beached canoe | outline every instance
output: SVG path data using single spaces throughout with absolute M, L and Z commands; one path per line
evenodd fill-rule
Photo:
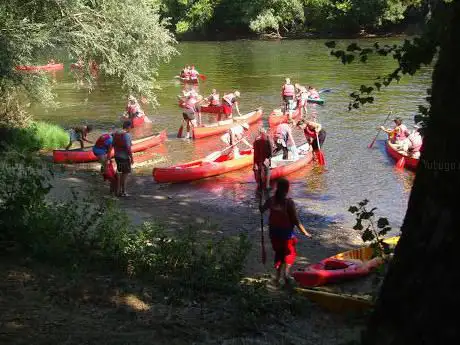
M 319 98 L 318 99 L 312 98 L 308 98 L 307 101 L 309 103 L 315 103 L 321 105 L 322 105 L 326 102 L 323 99 Z
M 419 163 L 419 159 L 408 156 L 406 153 L 398 151 L 395 146 L 396 145 L 392 144 L 388 139 L 386 142 L 386 149 L 389 155 L 396 161 L 398 161 L 403 155 L 405 158 L 405 162 L 404 167 L 411 170 L 415 171 L 416 170 Z
M 15 69 L 19 71 L 53 71 L 60 70 L 64 69 L 64 65 L 61 63 L 57 63 L 59 64 L 50 64 L 38 66 L 16 66 Z
M 97 157 L 92 153 L 92 147 L 88 147 L 82 150 L 81 149 L 69 150 L 53 150 L 53 159 L 55 163 L 83 163 L 97 161 Z M 162 143 L 166 140 L 167 136 L 166 130 L 164 130 L 158 134 L 150 136 L 137 140 L 133 140 L 132 145 L 132 153 L 141 152 L 158 145 Z M 112 150 L 110 157 L 113 157 L 113 152 Z
M 373 258 L 374 249 L 368 246 L 337 254 L 325 259 L 317 263 L 310 265 L 304 269 L 300 269 L 294 272 L 293 276 L 300 285 L 306 287 L 315 287 L 331 283 L 335 283 L 346 280 L 354 279 L 365 276 L 369 274 L 384 262 L 381 257 Z M 399 239 L 399 236 L 386 239 L 384 241 L 391 246 L 395 246 Z
M 233 118 L 218 122 L 214 124 L 208 124 L 196 127 L 193 128 L 193 138 L 198 139 L 224 133 L 236 124 L 240 123 L 244 123 L 252 124 L 257 122 L 262 119 L 263 112 L 261 108 L 257 110 L 249 113 L 245 115 L 233 117 Z
M 246 150 L 244 151 L 240 151 L 241 156 L 236 159 L 229 159 L 229 155 L 228 151 L 217 158 L 214 161 L 208 162 L 202 159 L 165 168 L 154 168 L 152 173 L 155 181 L 159 183 L 172 183 L 192 181 L 222 174 L 237 170 L 248 166 L 253 163 L 253 150 Z
M 287 114 L 283 114 L 282 109 L 278 108 L 272 111 L 268 118 L 269 128 L 273 128 L 283 123 L 287 123 L 288 119 L 288 115 Z M 292 112 L 292 119 L 296 120 L 300 120 L 300 117 L 301 113 L 300 109 L 297 109 Z
M 282 152 L 272 158 L 271 163 L 271 172 L 270 179 L 274 180 L 278 178 L 283 177 L 296 171 L 306 166 L 313 161 L 312 147 L 307 143 L 305 143 L 298 147 L 297 147 L 299 154 L 299 158 L 295 161 L 291 159 L 285 160 L 282 159 Z
M 220 106 L 202 105 L 204 106 L 200 106 L 201 113 L 218 114 L 223 112 L 222 107 Z M 179 100 L 179 107 L 184 108 L 185 108 L 184 102 L 181 100 Z

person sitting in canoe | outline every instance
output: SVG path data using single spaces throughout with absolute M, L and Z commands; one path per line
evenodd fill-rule
M 67 147 L 66 146 L 66 150 L 69 150 L 73 143 L 73 142 L 77 141 L 80 142 L 81 149 L 85 148 L 84 147 L 84 141 L 92 144 L 93 142 L 87 139 L 87 135 L 92 131 L 92 127 L 91 125 L 87 125 L 85 126 L 78 126 L 70 129 L 68 133 L 69 133 L 69 143 Z
M 100 136 L 96 141 L 94 145 L 92 150 L 94 154 L 98 159 L 101 164 L 101 172 L 102 174 L 105 170 L 105 166 L 113 146 L 113 138 L 112 134 L 106 133 Z
M 134 96 L 130 95 L 128 98 L 128 103 L 126 109 L 126 110 L 123 116 L 123 120 L 131 120 L 136 117 L 143 118 L 145 115 L 139 104 L 137 100 Z
M 223 99 L 222 104 L 222 110 L 227 119 L 232 118 L 233 108 L 234 105 L 236 109 L 238 116 L 242 116 L 241 115 L 238 104 L 239 103 L 240 93 L 240 92 L 236 90 L 232 93 L 226 94 L 221 98 Z M 220 120 L 220 115 L 219 118 Z
M 191 134 L 192 128 L 197 126 L 196 118 L 201 119 L 201 115 L 200 108 L 198 101 L 193 97 L 188 97 L 185 102 L 183 106 L 183 110 L 182 115 L 183 115 L 182 128 L 186 127 L 187 132 L 185 138 L 187 139 L 191 138 Z
M 309 98 L 314 99 L 320 99 L 320 95 L 318 91 L 313 87 L 312 86 L 308 86 L 307 92 L 308 90 L 309 94 Z
M 113 135 L 113 141 L 114 155 L 117 166 L 118 175 L 118 183 L 116 191 L 116 195 L 122 197 L 127 196 L 126 190 L 127 184 L 127 178 L 129 173 L 131 173 L 133 161 L 133 156 L 131 148 L 132 146 L 132 139 L 130 133 L 129 133 L 132 127 L 132 122 L 128 120 L 123 123 L 122 130 L 117 131 Z
M 296 245 L 298 241 L 295 235 L 294 227 L 297 227 L 307 238 L 312 236 L 305 228 L 299 219 L 294 201 L 288 197 L 289 189 L 289 180 L 280 177 L 277 182 L 277 188 L 274 196 L 268 199 L 260 208 L 260 212 L 263 213 L 267 210 L 270 210 L 269 219 L 269 234 L 274 254 L 274 266 L 276 273 L 274 284 L 278 287 L 281 277 L 281 272 L 284 265 L 284 279 L 286 284 L 292 283 L 293 279 L 290 274 L 290 270 L 296 259 Z
M 207 97 L 207 101 L 208 101 L 210 106 L 212 106 L 216 107 L 220 106 L 220 97 L 219 93 L 217 93 L 216 89 L 212 89 L 212 93 Z
M 252 148 L 252 146 L 245 137 L 247 132 L 249 131 L 249 126 L 246 122 L 241 124 L 237 124 L 229 129 L 225 134 L 221 136 L 221 141 L 228 145 L 233 147 L 232 151 L 233 155 L 232 156 L 234 160 L 240 157 L 238 146 L 237 147 L 238 142 L 242 142 L 248 146 L 248 147 Z
M 318 143 L 319 140 L 319 146 L 322 147 L 326 137 L 326 132 L 319 123 L 311 121 L 302 120 L 297 123 L 297 127 L 303 130 L 308 143 L 312 146 L 313 151 L 316 152 L 319 150 Z
M 269 135 L 266 132 L 265 128 L 261 127 L 259 130 L 259 135 L 253 143 L 254 155 L 253 168 L 255 180 L 258 186 L 257 189 L 261 191 L 264 187 L 267 191 L 270 186 L 270 173 L 272 153 L 273 149 L 273 145 Z
M 297 83 L 295 85 L 297 105 L 297 109 L 300 109 L 301 118 L 303 118 L 305 113 L 306 116 L 308 112 L 308 111 L 307 107 L 309 95 L 307 88 Z
M 187 78 L 187 71 L 186 73 L 187 69 L 187 66 L 183 66 L 185 67 L 181 70 L 180 74 L 180 78 Z
M 402 142 L 402 146 L 403 150 L 407 153 L 407 155 L 413 158 L 418 159 L 420 158 L 420 153 L 423 142 L 423 139 L 420 133 L 420 126 L 416 125 L 414 125 L 415 130 Z
M 197 81 L 199 76 L 199 72 L 196 70 L 194 65 L 192 65 L 190 71 L 190 80 L 193 81 Z
M 399 117 L 397 117 L 393 120 L 396 126 L 392 129 L 386 128 L 382 126 L 378 128 L 385 132 L 389 135 L 389 139 L 391 143 L 395 144 L 401 148 L 402 143 L 409 135 L 410 134 L 406 126 L 402 123 L 402 119 Z
M 282 91 L 281 94 L 284 104 L 284 114 L 288 113 L 289 114 L 289 118 L 291 118 L 291 109 L 292 111 L 294 105 L 295 89 L 294 85 L 291 84 L 290 78 L 286 78 L 284 83 L 282 87 Z
M 274 136 L 274 140 L 276 147 L 274 153 L 275 154 L 281 151 L 283 152 L 282 160 L 287 160 L 289 157 L 289 152 L 291 152 L 291 160 L 298 160 L 298 154 L 297 149 L 292 133 L 293 120 L 289 120 L 288 123 L 283 123 L 277 126 L 275 132 Z

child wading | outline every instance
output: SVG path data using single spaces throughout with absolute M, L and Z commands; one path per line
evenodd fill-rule
M 276 272 L 275 284 L 278 285 L 281 277 L 281 271 L 284 265 L 284 279 L 287 284 L 292 283 L 293 279 L 290 274 L 291 267 L 295 261 L 296 255 L 296 247 L 297 239 L 294 233 L 294 226 L 297 226 L 306 237 L 311 237 L 311 234 L 307 232 L 299 220 L 293 199 L 287 197 L 289 190 L 289 181 L 282 178 L 278 180 L 277 189 L 274 196 L 268 199 L 260 209 L 262 213 L 270 209 L 269 222 L 269 234 L 274 252 L 274 265 Z

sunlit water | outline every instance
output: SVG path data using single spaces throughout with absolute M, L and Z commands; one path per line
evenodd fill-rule
M 349 206 L 365 198 L 370 199 L 372 206 L 378 207 L 378 215 L 387 216 L 394 227 L 399 227 L 402 223 L 414 174 L 406 171 L 397 173 L 393 168 L 394 162 L 385 154 L 383 133 L 373 149 L 366 148 L 376 134 L 376 127 L 382 123 L 390 109 L 410 125 L 418 105 L 423 104 L 426 90 L 431 79 L 431 69 L 425 69 L 419 74 L 376 94 L 377 102 L 354 112 L 347 112 L 348 95 L 362 84 L 372 84 L 377 76 L 389 72 L 394 65 L 392 58 L 371 57 L 367 64 L 356 64 L 345 66 L 329 54 L 323 40 L 298 40 L 294 41 L 250 41 L 182 43 L 178 47 L 182 54 L 160 68 L 159 81 L 162 89 L 158 92 L 158 100 L 161 105 L 158 109 L 144 108 L 153 121 L 154 132 L 167 127 L 169 135 L 168 142 L 156 150 L 166 159 L 157 166 L 165 166 L 198 158 L 223 147 L 218 136 L 193 142 L 176 139 L 176 134 L 181 122 L 182 116 L 177 104 L 177 96 L 181 91 L 181 86 L 174 78 L 184 64 L 195 64 L 200 72 L 207 76 L 207 80 L 199 85 L 201 95 L 208 95 L 213 87 L 222 94 L 235 89 L 240 90 L 242 96 L 240 108 L 242 112 L 248 112 L 260 106 L 264 108 L 264 123 L 273 108 L 280 107 L 280 88 L 285 76 L 295 82 L 313 85 L 319 89 L 330 88 L 333 92 L 322 94 L 326 101 L 324 106 L 311 105 L 309 111 L 315 112 L 328 133 L 323 150 L 328 164 L 325 171 L 313 165 L 288 177 L 293 184 L 291 194 L 301 206 L 302 213 L 316 215 L 310 219 L 310 223 L 332 222 L 347 226 L 353 223 L 352 215 L 347 212 Z M 67 70 L 55 73 L 56 91 L 61 107 L 56 110 L 46 110 L 37 106 L 32 109 L 36 118 L 56 122 L 66 127 L 86 122 L 94 124 L 99 132 L 118 124 L 118 118 L 125 106 L 126 96 L 115 81 L 99 80 L 96 89 L 90 94 L 77 86 L 66 64 Z M 252 202 L 255 188 L 252 172 L 249 168 L 223 176 L 171 187 L 172 192 L 193 194 L 204 201 L 220 199 L 223 204 Z M 136 170 L 136 174 L 151 174 L 151 167 Z M 360 40 L 361 45 L 372 44 L 375 40 Z M 298 143 L 302 141 L 303 135 L 297 130 Z M 380 39 L 379 42 L 392 43 L 397 41 Z

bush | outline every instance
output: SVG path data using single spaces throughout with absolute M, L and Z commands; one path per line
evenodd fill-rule
M 58 126 L 44 122 L 32 122 L 27 128 L 14 128 L 0 127 L 0 133 L 1 137 L 0 142 L 0 150 L 5 151 L 11 149 L 21 152 L 30 152 L 37 151 L 41 149 L 53 149 L 65 147 L 68 143 L 69 139 L 68 133 L 62 128 Z

